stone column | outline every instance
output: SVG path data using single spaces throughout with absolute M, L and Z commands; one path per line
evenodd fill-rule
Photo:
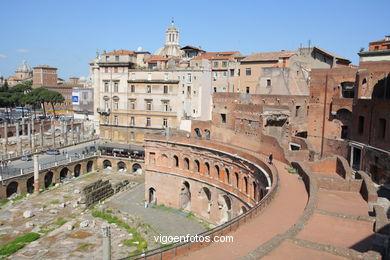
M 25 136 L 26 135 L 25 130 L 25 118 L 22 118 L 22 136 Z
M 63 125 L 64 140 L 64 144 L 67 145 L 68 143 L 67 127 L 67 125 L 66 120 L 65 122 L 64 120 Z
M 20 125 L 18 121 L 16 124 L 16 137 L 17 141 L 16 139 L 17 145 L 17 153 L 18 155 L 22 155 L 22 143 L 19 132 L 20 130 Z
M 103 260 L 111 260 L 111 245 L 110 236 L 111 238 L 110 230 L 110 226 L 108 225 L 102 227 L 103 237 Z
M 84 137 L 85 139 L 84 134 L 84 122 L 81 122 L 81 141 L 84 141 Z
M 75 142 L 75 134 L 74 123 L 72 119 L 71 123 L 72 135 L 72 141 L 74 145 Z
M 76 130 L 77 136 L 76 134 L 77 138 L 77 143 L 80 143 L 81 142 L 80 127 L 81 126 L 77 126 Z
M 32 150 L 34 153 L 36 148 L 35 145 L 35 132 L 34 134 L 35 126 L 35 121 L 33 118 L 31 121 L 31 144 Z
M 55 120 L 51 119 L 51 126 L 52 136 L 52 140 L 53 148 L 55 148 L 55 128 L 54 121 Z
M 33 155 L 34 172 L 34 193 L 40 192 L 39 191 L 39 170 L 38 155 Z
M 30 148 L 32 149 L 31 130 L 31 124 L 29 123 L 27 123 L 27 127 L 28 141 Z
M 8 140 L 8 122 L 5 122 L 3 126 L 4 128 L 4 138 L 3 149 L 5 156 L 7 152 Z
M 44 140 L 43 135 L 44 137 L 43 133 L 44 135 L 44 124 L 41 120 L 40 123 L 40 129 L 39 133 L 40 139 L 40 145 L 42 150 L 44 147 Z

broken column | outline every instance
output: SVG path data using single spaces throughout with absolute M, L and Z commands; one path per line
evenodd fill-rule
M 39 170 L 38 155 L 33 155 L 34 171 L 34 193 L 40 192 L 39 191 Z
M 102 227 L 103 237 L 103 260 L 111 260 L 111 244 L 110 237 L 111 237 L 110 230 L 110 226 L 108 225 L 106 225 Z

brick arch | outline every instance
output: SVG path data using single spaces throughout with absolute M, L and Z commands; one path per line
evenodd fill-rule
M 248 187 L 249 189 L 248 184 L 248 178 L 247 176 L 243 176 L 242 181 L 242 186 L 243 184 L 242 189 L 242 191 L 247 194 L 248 194 Z
M 186 155 L 183 159 L 183 169 L 186 170 L 190 170 L 190 161 L 188 157 Z
M 199 196 L 198 196 L 201 202 L 201 210 L 200 214 L 205 217 L 207 217 L 209 216 L 211 212 L 212 198 L 212 194 L 209 188 L 204 186 L 203 186 L 199 192 Z
M 18 193 L 19 183 L 15 181 L 10 182 L 7 186 L 6 191 L 6 196 L 7 198 L 14 194 L 14 193 Z
M 121 161 L 120 160 L 117 164 L 117 171 L 123 170 L 121 171 L 126 171 L 127 167 L 125 162 Z
M 78 177 L 82 174 L 81 169 L 81 167 L 82 169 L 81 164 L 78 164 L 74 166 L 74 172 L 73 170 L 74 176 L 74 177 Z
M 228 184 L 232 183 L 231 182 L 230 178 L 231 178 L 229 169 L 227 168 L 229 167 L 225 167 L 224 171 L 225 173 L 225 177 L 224 182 Z
M 34 177 L 31 177 L 27 179 L 26 182 L 26 189 L 27 193 L 33 193 L 34 191 Z
M 158 160 L 159 164 L 160 165 L 166 167 L 168 167 L 169 162 L 168 155 L 167 156 L 164 152 L 163 154 L 161 154 Z
M 176 167 L 176 168 L 180 167 L 179 161 L 179 157 L 177 155 L 173 155 L 172 158 L 172 167 Z
M 200 163 L 198 159 L 195 159 L 193 165 L 193 171 L 197 173 L 200 173 Z
M 92 162 L 91 160 L 87 162 L 86 167 L 86 173 L 88 173 L 92 171 L 93 171 L 93 160 Z
M 210 176 L 211 174 L 210 163 L 206 161 L 204 164 L 204 175 Z
M 65 167 L 61 169 L 60 174 L 60 181 L 64 180 L 64 179 L 69 177 L 70 172 L 68 168 L 66 167 Z
M 103 168 L 105 169 L 109 167 L 113 168 L 112 167 L 112 164 L 110 160 L 107 159 L 103 161 Z
M 44 187 L 47 188 L 53 183 L 55 182 L 53 182 L 54 180 L 54 173 L 51 171 L 50 171 L 46 173 L 44 177 Z
M 215 164 L 213 168 L 214 170 L 214 174 L 213 174 L 216 179 L 220 180 L 221 176 L 221 169 L 219 165 L 217 164 Z
M 238 189 L 240 189 L 240 176 L 238 172 L 234 172 L 234 181 L 233 186 L 237 188 Z

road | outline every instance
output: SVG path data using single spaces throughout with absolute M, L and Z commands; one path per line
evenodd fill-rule
M 81 155 L 87 146 L 88 147 L 94 146 L 94 141 L 90 141 L 90 142 L 80 144 L 61 149 L 59 149 L 61 154 L 57 155 L 48 155 L 44 153 L 39 154 L 38 156 L 39 164 L 43 165 L 56 162 L 57 161 L 61 161 L 66 159 L 67 158 L 66 153 L 67 151 L 68 157 L 75 157 L 75 153 Z M 21 159 L 12 161 L 8 167 L 1 169 L 3 173 L 8 173 L 15 172 L 15 174 L 19 173 L 21 171 L 18 169 L 24 169 L 33 168 L 33 161 L 23 161 Z M 96 143 L 96 147 L 97 149 L 97 145 Z

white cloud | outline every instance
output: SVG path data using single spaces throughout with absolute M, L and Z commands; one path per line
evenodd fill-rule
M 0 59 L 6 59 L 8 57 L 6 55 L 0 54 Z
M 30 50 L 26 49 L 16 49 L 15 52 L 20 53 L 26 53 L 30 52 Z

